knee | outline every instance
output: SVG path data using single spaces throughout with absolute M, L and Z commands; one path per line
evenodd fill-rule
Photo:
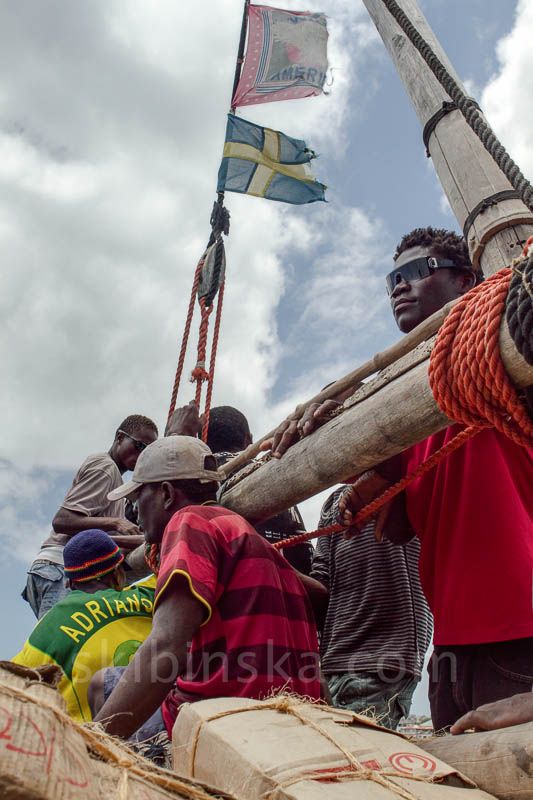
M 101 669 L 92 676 L 88 691 L 88 701 L 91 711 L 93 719 L 105 703 L 105 699 L 104 689 L 106 669 Z

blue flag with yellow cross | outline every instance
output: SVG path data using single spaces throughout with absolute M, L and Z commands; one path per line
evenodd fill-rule
M 259 126 L 229 113 L 222 162 L 219 170 L 217 192 L 229 191 L 237 192 L 293 204 L 305 204 L 325 200 L 325 185 L 316 181 L 309 166 L 309 162 L 316 157 L 315 153 L 307 147 L 305 141 L 292 138 L 280 132 Z

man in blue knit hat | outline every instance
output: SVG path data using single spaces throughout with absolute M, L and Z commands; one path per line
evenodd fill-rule
M 127 471 L 134 469 L 139 454 L 151 443 L 157 439 L 158 431 L 154 422 L 145 416 L 135 414 L 124 419 L 116 431 L 113 442 L 108 452 L 101 452 L 88 456 L 78 470 L 66 495 L 52 522 L 52 530 L 30 567 L 25 588 L 22 595 L 39 619 L 59 600 L 67 593 L 64 580 L 63 549 L 69 539 L 81 531 L 95 529 L 106 530 L 121 547 L 130 549 L 142 544 L 139 528 L 126 517 L 125 501 L 108 501 L 107 496 L 110 491 L 122 485 L 122 475 Z
M 94 674 L 104 667 L 125 667 L 151 631 L 155 583 L 153 576 L 141 583 L 125 588 L 124 558 L 117 543 L 102 529 L 90 529 L 73 536 L 65 546 L 63 554 L 66 579 L 71 591 L 41 618 L 14 662 L 32 668 L 47 664 L 59 665 L 64 673 L 58 688 L 65 700 L 68 713 L 79 722 L 90 721 L 92 717 L 88 695 L 89 685 Z

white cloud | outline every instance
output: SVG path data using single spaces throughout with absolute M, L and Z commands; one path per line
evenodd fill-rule
M 0 525 L 0 548 L 4 557 L 8 556 L 28 562 L 34 557 L 40 544 L 50 531 L 50 522 L 43 520 L 43 516 L 40 499 L 49 490 L 51 482 L 42 474 L 18 469 L 0 459 L 0 507 L 2 511 Z
M 533 4 L 527 0 L 518 0 L 513 28 L 510 33 L 499 42 L 497 48 L 497 56 L 499 64 L 498 72 L 487 85 L 482 95 L 482 106 L 490 123 L 518 165 L 529 178 L 533 178 L 533 153 L 531 147 L 531 130 L 533 126 L 533 114 L 531 102 L 533 91 L 533 52 L 531 46 L 530 35 L 533 25 Z
M 0 242 L 5 266 L 0 276 L 1 357 L 4 389 L 0 399 L 4 430 L 1 453 L 18 475 L 32 476 L 34 467 L 74 470 L 87 453 L 109 446 L 117 422 L 129 413 L 141 412 L 164 422 L 194 268 L 207 238 L 243 4 L 234 0 L 205 4 L 161 2 L 156 8 L 146 0 L 118 0 L 81 5 L 52 2 L 40 7 L 23 0 L 2 10 L 0 61 Z M 227 199 L 234 225 L 227 243 L 227 282 L 214 401 L 234 403 L 247 412 L 258 435 L 276 422 L 283 409 L 308 393 L 302 385 L 289 386 L 284 405 L 271 402 L 270 394 L 286 344 L 279 339 L 276 310 L 296 262 L 304 258 L 311 264 L 309 302 L 314 291 L 330 296 L 348 283 L 355 234 L 341 231 L 348 222 L 367 236 L 378 233 L 359 209 L 345 209 L 333 198 L 332 206 L 293 208 L 231 194 Z M 330 96 L 246 109 L 246 116 L 305 139 L 331 159 L 343 154 L 345 121 L 353 112 L 357 67 L 378 39 L 362 7 L 347 0 L 329 0 L 331 59 L 334 81 Z M 331 321 L 324 305 L 308 326 L 317 336 Z M 339 356 L 325 350 L 316 360 L 317 380 L 321 362 L 335 368 Z M 186 402 L 193 394 L 187 379 L 194 357 L 191 349 L 180 400 Z M 14 526 L 24 504 L 19 499 L 3 519 Z M 318 161 L 316 171 L 324 179 L 324 159 Z M 327 275 L 329 268 L 336 270 L 335 286 Z M 313 0 L 309 8 L 320 9 L 324 3 Z M 295 0 L 288 0 L 287 7 L 302 6 Z

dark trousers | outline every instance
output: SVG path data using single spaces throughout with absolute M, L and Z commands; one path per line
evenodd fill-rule
M 511 641 L 478 645 L 446 646 L 436 646 L 428 666 L 429 680 L 429 697 L 434 728 L 438 730 L 449 727 L 461 716 L 481 705 L 509 697 L 516 694 L 533 691 L 533 637 Z

